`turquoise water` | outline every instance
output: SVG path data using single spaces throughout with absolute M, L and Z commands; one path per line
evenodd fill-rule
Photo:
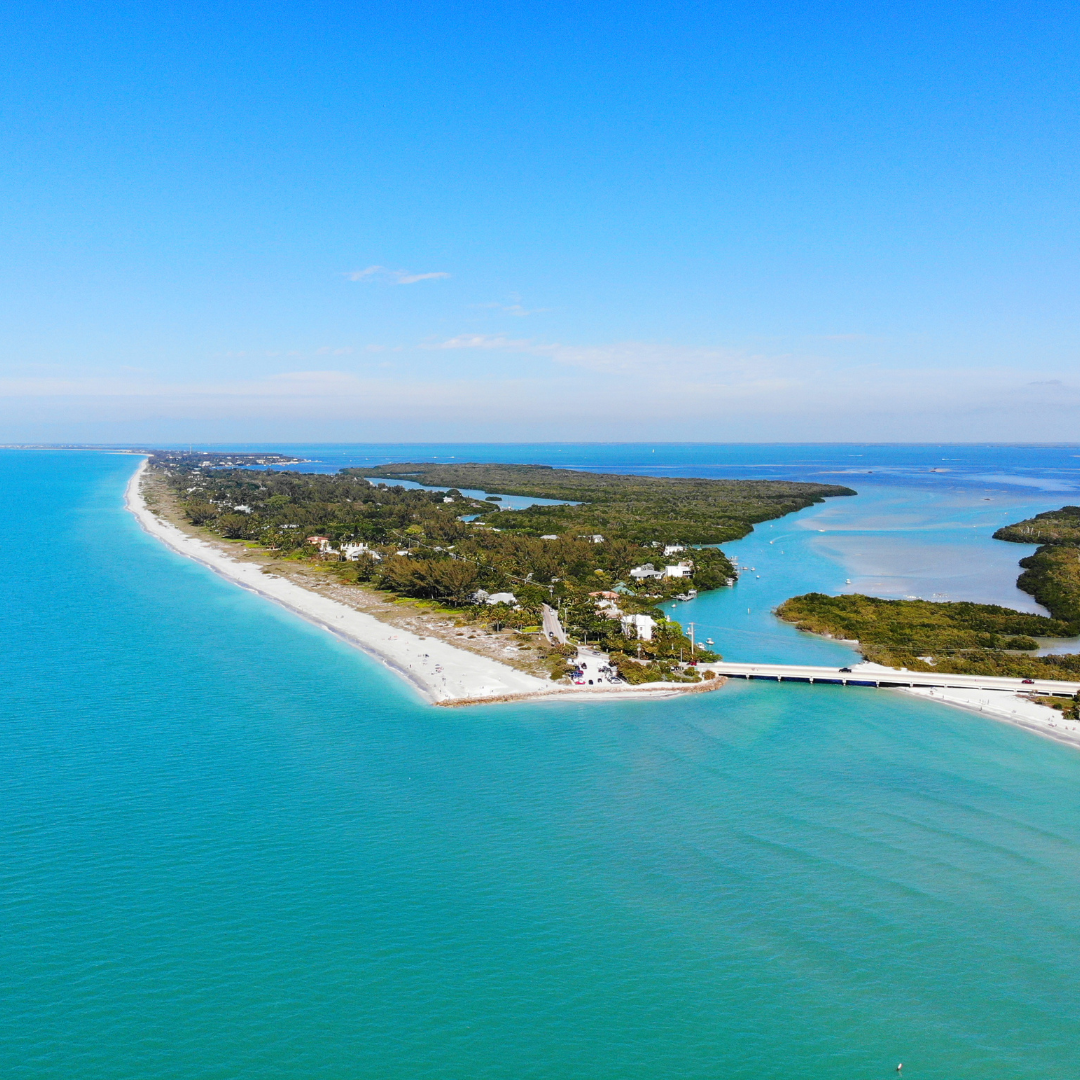
M 383 668 L 316 629 L 172 554 L 141 533 L 121 505 L 131 457 L 10 451 L 0 457 L 5 526 L 0 839 L 0 1070 L 5 1077 L 754 1078 L 886 1078 L 901 1060 L 910 1078 L 1075 1078 L 1080 1040 L 1080 753 L 983 718 L 877 691 L 749 683 L 676 702 L 428 709 Z M 805 528 L 821 575 L 844 570 Z

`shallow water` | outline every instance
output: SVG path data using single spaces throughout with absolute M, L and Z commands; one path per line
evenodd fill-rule
M 993 721 L 885 692 L 746 683 L 683 701 L 430 710 L 383 668 L 322 632 L 171 553 L 143 534 L 120 505 L 132 458 L 76 453 L 8 452 L 0 456 L 5 528 L 0 834 L 0 1069 L 10 1077 L 571 1077 L 885 1078 L 901 1060 L 909 1077 L 1073 1078 L 1080 1039 L 1079 753 Z M 789 540 L 762 577 L 761 598 L 776 579 L 843 582 L 844 568 L 800 525 L 809 568 L 794 569 Z M 754 559 L 768 546 L 765 530 L 741 543 Z

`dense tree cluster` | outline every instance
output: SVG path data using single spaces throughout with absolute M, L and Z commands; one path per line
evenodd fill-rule
M 1039 647 L 1035 637 L 1065 637 L 1076 631 L 1068 622 L 998 606 L 964 602 L 940 603 L 921 600 L 888 600 L 856 594 L 838 596 L 810 593 L 787 600 L 776 613 L 802 630 L 857 641 L 864 658 L 875 663 L 914 670 L 1065 679 L 1074 679 L 1080 671 L 1080 656 L 1037 657 L 1021 655 Z
M 572 505 L 539 505 L 515 512 L 510 520 L 498 515 L 498 526 L 534 535 L 595 533 L 643 543 L 717 544 L 745 537 L 756 523 L 781 517 L 830 497 L 856 494 L 851 488 L 812 483 L 657 477 L 587 472 L 536 465 L 399 463 L 376 468 L 347 470 L 353 474 L 384 479 L 411 480 L 430 486 L 474 489 L 546 499 L 561 500 Z M 485 520 L 495 520 L 490 509 Z
M 1003 527 L 995 532 L 993 538 L 1012 542 L 1033 544 L 1080 544 L 1080 506 L 1068 505 L 1058 510 L 1046 512 L 1029 519 Z
M 1034 554 L 1019 561 L 1023 571 L 1017 582 L 1018 588 L 1030 594 L 1056 617 L 1076 626 L 1075 633 L 1080 633 L 1080 507 L 1068 505 L 1058 510 L 1040 514 L 1033 518 L 1004 527 L 994 534 L 994 538 L 1020 543 L 1037 543 L 1041 545 Z

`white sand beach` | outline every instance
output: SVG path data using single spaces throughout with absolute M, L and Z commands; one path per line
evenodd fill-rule
M 148 465 L 142 461 L 126 488 L 126 505 L 147 532 L 175 551 L 206 566 L 231 581 L 286 608 L 375 657 L 409 680 L 422 696 L 432 702 L 513 697 L 551 692 L 550 684 L 517 669 L 433 639 L 420 637 L 301 587 L 288 580 L 264 573 L 258 565 L 236 561 L 210 544 L 189 535 L 155 515 L 147 505 L 141 491 L 141 481 Z
M 891 687 L 890 691 L 921 697 L 1012 724 L 1056 741 L 1080 747 L 1080 722 L 1066 719 L 1059 710 L 1037 703 L 1021 693 L 1011 690 L 970 689 L 956 687 Z M 898 669 L 891 668 L 871 662 L 864 661 L 851 666 L 853 674 L 879 675 L 883 673 L 897 673 Z
M 898 688 L 896 692 L 918 696 L 980 714 L 993 719 L 1006 722 L 1059 742 L 1080 747 L 1080 721 L 1065 719 L 1060 711 L 1040 704 L 1010 691 L 972 690 L 953 688 Z
M 459 705 L 530 698 L 572 697 L 595 701 L 620 697 L 669 697 L 697 691 L 715 689 L 723 680 L 685 686 L 653 683 L 635 687 L 609 686 L 585 689 L 560 686 L 489 658 L 454 646 L 433 637 L 424 637 L 388 623 L 283 578 L 263 572 L 259 564 L 240 562 L 215 546 L 185 532 L 156 515 L 147 505 L 140 486 L 148 465 L 144 459 L 130 479 L 125 492 L 126 505 L 145 531 L 174 551 L 204 565 L 234 583 L 284 607 L 383 662 L 408 681 L 425 700 L 440 705 Z

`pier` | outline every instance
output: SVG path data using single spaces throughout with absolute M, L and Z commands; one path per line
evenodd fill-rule
M 1048 696 L 1072 696 L 1080 692 L 1080 681 L 1065 681 L 1038 679 L 1027 682 L 1019 678 L 926 672 L 914 672 L 879 668 L 875 665 L 857 665 L 847 672 L 834 667 L 800 665 L 735 663 L 722 661 L 707 665 L 718 674 L 735 678 L 880 687 L 919 687 L 949 689 L 990 690 L 1030 693 Z

